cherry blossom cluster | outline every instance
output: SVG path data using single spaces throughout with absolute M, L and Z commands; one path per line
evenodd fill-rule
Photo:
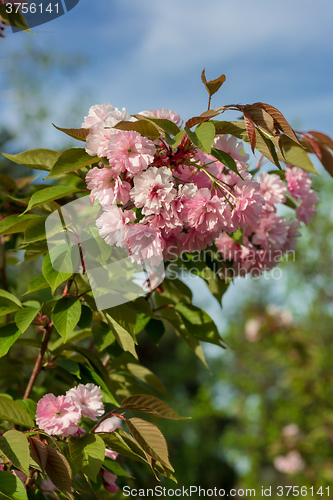
M 228 154 L 234 159 L 237 170 L 232 170 L 212 156 L 198 149 L 184 133 L 176 148 L 171 147 L 163 135 L 157 140 L 153 141 L 135 131 L 113 128 L 120 122 L 137 120 L 128 115 L 125 109 L 120 110 L 108 104 L 92 106 L 82 125 L 88 130 L 86 151 L 91 155 L 101 158 L 101 162 L 87 173 L 86 182 L 92 198 L 98 200 L 103 210 L 96 223 L 101 236 L 109 244 L 126 249 L 133 261 L 140 263 L 148 259 L 151 265 L 157 265 L 162 258 L 166 261 L 175 256 L 180 257 L 185 252 L 201 251 L 215 243 L 217 249 L 227 263 L 226 270 L 232 268 L 234 275 L 258 274 L 275 266 L 285 252 L 294 251 L 299 232 L 300 222 L 309 223 L 316 209 L 317 195 L 311 188 L 311 177 L 300 168 L 287 166 L 284 181 L 282 176 L 272 173 L 262 172 L 256 178 L 249 172 L 248 155 L 244 153 L 243 144 L 233 136 L 221 135 L 214 138 L 213 147 Z M 168 120 L 179 126 L 181 117 L 175 112 L 163 108 L 158 110 L 142 111 L 140 115 Z M 296 219 L 290 220 L 277 214 L 278 205 L 285 202 L 287 196 L 296 204 Z
M 68 437 L 72 436 L 77 437 L 84 435 L 86 431 L 78 425 L 82 417 L 97 421 L 104 413 L 104 406 L 102 402 L 101 388 L 91 383 L 85 385 L 81 384 L 67 391 L 65 395 L 56 396 L 51 393 L 44 395 L 39 401 L 37 405 L 36 416 L 36 422 L 39 428 L 51 435 L 56 435 L 64 437 Z M 101 421 L 94 431 L 96 433 L 109 433 L 121 426 L 121 419 L 115 416 L 112 416 Z M 105 489 L 113 494 L 119 489 L 115 483 L 117 476 L 103 469 L 100 471 Z M 114 460 L 119 456 L 117 452 L 106 448 L 105 452 L 105 456 Z M 44 485 L 44 489 L 49 486 Z

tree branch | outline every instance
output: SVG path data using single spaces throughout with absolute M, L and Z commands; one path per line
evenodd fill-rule
M 36 360 L 35 365 L 23 398 L 26 399 L 30 397 L 33 387 L 40 372 L 43 359 L 54 327 L 52 322 L 51 322 L 45 326 L 45 331 L 42 344 L 41 349 Z

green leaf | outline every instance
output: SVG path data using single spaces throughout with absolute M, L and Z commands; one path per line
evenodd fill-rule
M 222 340 L 219 335 L 216 325 L 208 314 L 203 310 L 193 305 L 194 304 L 176 303 L 175 309 L 181 316 L 190 334 L 199 340 L 211 343 L 220 346 L 224 345 Z
M 232 156 L 225 152 L 216 148 L 212 148 L 211 151 L 212 156 L 213 156 L 219 161 L 225 165 L 234 172 L 242 178 L 241 175 L 238 170 L 234 159 Z
M 110 314 L 105 313 L 106 318 L 111 329 L 118 343 L 123 350 L 130 352 L 137 359 L 137 354 L 135 348 L 136 341 L 133 338 L 130 333 L 123 328 L 119 323 L 112 318 Z
M 211 148 L 215 135 L 215 128 L 212 122 L 205 122 L 199 124 L 193 133 L 187 126 L 185 129 L 186 133 L 190 139 L 198 148 L 204 152 L 209 154 L 211 152 Z
M 280 158 L 281 161 L 286 161 L 286 163 L 291 165 L 296 166 L 311 173 L 319 174 L 311 162 L 310 158 L 304 149 L 286 136 L 282 136 L 281 141 L 282 148 L 285 158 L 285 160 L 281 157 Z
M 0 419 L 9 421 L 15 424 L 30 428 L 35 425 L 33 421 L 28 412 L 21 407 L 20 404 L 7 398 L 8 397 L 0 396 Z
M 14 295 L 10 293 L 5 290 L 0 289 L 0 316 L 3 316 L 11 313 L 14 312 L 23 307 L 21 303 Z
M 76 129 L 70 128 L 70 129 L 58 127 L 57 126 L 53 124 L 54 127 L 67 135 L 81 141 L 86 142 L 86 139 L 89 133 L 89 129 L 82 128 L 78 129 Z
M 42 216 L 38 216 L 40 217 L 33 219 L 27 223 L 26 228 L 24 232 L 24 237 L 23 244 L 31 243 L 37 241 L 41 241 L 46 239 L 46 235 L 45 226 L 46 217 Z
M 114 460 L 107 458 L 106 457 L 103 463 L 103 468 L 116 475 L 122 477 L 133 477 L 125 471 L 119 463 Z
M 45 470 L 47 474 L 56 488 L 60 490 L 69 500 L 73 500 L 73 496 L 71 492 L 72 474 L 70 466 L 65 456 L 51 446 L 45 443 L 45 445 L 47 452 L 47 460 Z
M 28 289 L 28 290 L 25 294 L 25 295 L 32 292 L 38 291 L 42 289 L 49 288 L 50 286 L 42 274 L 40 274 L 33 278 L 29 284 Z
M 32 322 L 35 318 L 38 313 L 40 308 L 35 308 L 27 307 L 17 312 L 15 316 L 15 322 L 21 333 L 24 333 L 31 324 Z
M 10 155 L 2 153 L 5 157 L 16 163 L 32 169 L 50 171 L 56 161 L 60 155 L 60 153 L 56 151 L 45 149 L 36 149 L 34 150 L 29 150 L 25 152 L 14 155 Z
M 63 186 L 53 186 L 41 190 L 34 193 L 31 197 L 26 210 L 27 211 L 31 210 L 36 207 L 45 203 L 48 203 L 55 200 L 63 198 L 71 194 L 83 191 L 75 187 Z
M 71 149 L 64 151 L 60 156 L 52 168 L 50 174 L 45 178 L 53 178 L 57 176 L 72 172 L 85 167 L 93 164 L 100 161 L 100 158 L 96 156 L 93 157 L 86 152 L 84 148 L 71 148 Z
M 69 443 L 69 449 L 70 455 L 78 470 L 82 472 L 95 482 L 100 469 L 103 463 L 105 456 L 105 444 L 101 437 L 95 434 L 88 434 L 77 438 L 70 438 Z
M 65 281 L 69 279 L 73 275 L 70 273 L 61 273 L 55 270 L 52 265 L 49 253 L 47 253 L 43 261 L 42 270 L 43 276 L 50 286 L 53 294 L 58 286 Z
M 84 329 L 89 327 L 93 318 L 93 314 L 91 308 L 85 305 L 82 305 L 80 319 L 78 323 L 79 328 Z
M 75 297 L 64 297 L 58 300 L 51 317 L 55 327 L 64 340 L 65 343 L 77 324 L 80 318 L 81 314 L 81 304 L 79 300 Z
M 99 351 L 102 351 L 112 344 L 115 340 L 115 336 L 108 325 L 103 322 L 99 322 L 94 325 L 92 329 L 92 333 L 94 338 L 94 343 L 96 347 Z
M 186 419 L 186 417 L 181 417 L 171 408 L 163 401 L 153 396 L 145 394 L 138 394 L 129 397 L 123 400 L 121 404 L 121 409 L 141 412 L 153 415 L 162 418 L 172 420 L 179 420 Z
M 121 428 L 117 428 L 111 433 L 98 433 L 105 443 L 107 447 L 118 453 L 127 457 L 147 464 L 148 462 L 144 452 L 140 445 L 127 433 Z
M 166 133 L 170 135 L 177 135 L 180 131 L 179 127 L 173 122 L 167 119 L 156 118 L 154 117 L 137 114 L 135 117 L 140 119 L 144 119 L 152 122 L 155 124 Z
M 29 222 L 29 221 L 39 219 L 41 216 L 33 214 L 26 214 L 24 215 L 16 214 L 14 215 L 10 215 L 8 216 L 0 222 L 0 235 L 7 235 L 22 232 L 25 230 Z
M 149 386 L 153 388 L 164 395 L 168 392 L 162 382 L 156 377 L 156 375 L 147 368 L 139 364 L 135 363 L 127 363 L 126 366 L 127 370 L 135 377 L 142 381 Z
M 0 327 L 0 357 L 2 357 L 6 355 L 10 348 L 15 342 L 21 334 L 21 332 L 18 328 L 14 323 L 11 323 Z
M 0 489 L 1 499 L 18 500 L 28 500 L 27 492 L 21 480 L 17 477 L 10 473 L 11 472 L 0 471 Z
M 4 433 L 0 438 L 0 449 L 11 463 L 18 469 L 22 471 L 27 475 L 29 475 L 29 459 L 30 455 L 29 450 L 29 445 L 28 441 L 26 437 L 23 433 L 16 430 L 11 430 Z
M 79 378 L 80 378 L 80 368 L 79 363 L 70 359 L 62 359 L 56 361 L 56 365 L 60 367 L 61 369 L 66 371 L 74 375 Z
M 167 444 L 163 435 L 159 429 L 154 424 L 138 418 L 132 418 L 125 421 L 133 437 L 147 454 L 165 466 L 173 472 L 175 472 L 169 461 Z
M 21 407 L 25 409 L 28 412 L 32 419 L 36 418 L 35 417 L 36 412 L 37 404 L 36 402 L 28 398 L 20 400 L 16 400 L 17 403 L 21 405 Z
M 108 385 L 109 381 L 107 374 L 103 378 L 97 374 L 95 370 L 94 370 L 89 367 L 79 363 L 80 373 L 80 378 L 82 379 L 82 383 L 92 383 L 96 385 L 101 387 L 101 391 L 103 395 L 103 400 L 108 403 L 110 403 L 116 406 L 119 406 L 119 404 L 109 389 Z
M 122 121 L 117 124 L 114 128 L 116 129 L 134 131 L 139 132 L 143 136 L 147 137 L 152 140 L 155 140 L 159 138 L 161 134 L 158 129 L 151 121 L 144 119 L 136 121 Z

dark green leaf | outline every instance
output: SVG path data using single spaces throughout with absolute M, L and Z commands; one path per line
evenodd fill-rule
M 91 323 L 93 316 L 92 310 L 88 306 L 84 305 L 82 305 L 80 319 L 78 323 L 79 328 L 83 329 L 88 328 Z
M 63 297 L 59 300 L 58 300 L 51 317 L 55 327 L 64 340 L 65 343 L 77 324 L 80 318 L 81 314 L 81 304 L 79 300 L 75 297 Z
M 10 348 L 15 342 L 21 334 L 21 332 L 18 328 L 14 323 L 11 323 L 0 327 L 0 357 L 2 357 L 6 355 Z
M 28 290 L 26 293 L 26 294 L 37 291 L 43 289 L 51 287 L 42 274 L 41 275 L 37 275 L 37 276 L 33 278 L 29 284 Z
M 223 346 L 223 342 L 218 333 L 217 327 L 213 321 L 207 313 L 203 310 L 193 305 L 194 304 L 176 303 L 175 309 L 181 316 L 190 334 L 199 340 L 215 344 L 219 346 Z
M 216 159 L 225 165 L 234 172 L 242 178 L 241 175 L 238 170 L 234 159 L 232 156 L 225 152 L 216 148 L 212 148 L 211 153 Z
M 0 471 L 0 489 L 1 499 L 18 500 L 28 500 L 27 493 L 25 488 L 21 480 L 10 472 Z
M 71 457 L 79 471 L 81 471 L 93 481 L 96 481 L 97 476 L 105 458 L 105 444 L 101 437 L 96 434 L 88 434 L 77 438 L 70 438 L 69 443 L 69 449 Z

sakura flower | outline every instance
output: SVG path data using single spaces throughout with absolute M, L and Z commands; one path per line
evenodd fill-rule
M 132 131 L 120 131 L 115 134 L 111 134 L 109 139 L 107 157 L 111 166 L 112 166 L 119 172 L 123 172 L 127 171 L 132 177 L 139 172 L 147 169 L 149 165 L 153 161 L 156 150 L 155 146 L 152 141 L 142 136 L 138 132 Z
M 310 191 L 311 185 L 311 179 L 308 173 L 301 168 L 288 166 L 286 168 L 286 178 L 288 185 L 288 190 L 292 196 L 298 199 L 304 199 Z
M 101 469 L 101 474 L 103 481 L 104 486 L 107 491 L 111 493 L 115 493 L 117 492 L 119 488 L 115 483 L 117 476 L 106 470 Z
M 260 192 L 261 196 L 265 199 L 265 211 L 275 211 L 274 205 L 277 203 L 283 203 L 286 199 L 285 195 L 287 190 L 286 186 L 279 176 L 275 174 L 269 174 L 264 172 L 259 175 L 257 180 L 260 184 Z
M 159 230 L 149 226 L 141 224 L 133 224 L 128 227 L 127 249 L 132 260 L 137 262 L 139 264 L 143 264 L 145 261 L 153 266 L 158 266 L 163 260 L 162 256 L 164 247 L 164 241 Z
M 51 435 L 61 435 L 67 437 L 76 433 L 78 428 L 77 424 L 81 418 L 81 410 L 77 403 L 70 398 L 62 395 L 57 397 L 51 393 L 50 393 L 43 396 L 39 401 L 37 405 L 36 416 L 36 422 L 39 428 Z
M 299 232 L 300 225 L 299 221 L 295 220 L 291 220 L 293 221 L 289 221 L 289 225 L 287 237 L 284 245 L 282 249 L 284 253 L 295 250 L 297 244 L 297 240 L 301 235 L 300 230 Z
M 113 169 L 108 167 L 102 168 L 95 167 L 89 171 L 86 176 L 86 180 L 87 186 L 94 198 L 98 199 L 102 206 L 108 206 L 120 202 L 123 204 L 127 203 L 129 199 L 129 194 L 131 187 L 129 183 L 122 180 L 119 176 L 115 176 Z
M 133 200 L 136 207 L 141 208 L 144 215 L 154 214 L 159 213 L 163 206 L 171 202 L 176 197 L 176 191 L 173 184 L 172 171 L 165 167 L 158 168 L 156 167 L 151 167 L 146 171 L 140 173 L 134 177 L 134 188 L 131 189 L 130 195 Z
M 149 117 L 153 117 L 161 119 L 165 119 L 169 120 L 173 122 L 177 125 L 179 125 L 181 121 L 181 118 L 179 114 L 166 108 L 159 108 L 161 109 L 153 110 L 141 111 L 140 114 Z
M 3 471 L 4 469 L 4 463 L 1 457 L 0 460 L 0 471 Z
M 89 128 L 93 127 L 98 124 L 102 124 L 104 128 L 105 127 L 113 127 L 119 122 L 126 119 L 126 110 L 124 107 L 121 111 L 108 103 L 100 105 L 94 105 L 89 109 L 88 116 L 85 117 L 83 122 L 81 126 L 83 128 Z
M 271 248 L 274 249 L 282 248 L 286 241 L 288 236 L 289 226 L 287 220 L 283 217 L 277 217 L 274 212 L 260 217 L 257 228 L 252 238 L 252 242 L 256 245 L 260 245 L 262 248 L 269 249 Z
M 86 139 L 86 151 L 90 156 L 106 157 L 108 152 L 108 146 L 111 135 L 116 135 L 119 131 L 116 129 L 108 128 L 104 128 L 104 125 L 102 123 L 98 123 L 89 129 L 89 133 Z
M 178 245 L 182 252 L 187 252 L 200 251 L 204 250 L 207 246 L 211 245 L 217 233 L 203 233 L 199 231 L 195 228 L 191 228 L 185 233 L 183 232 L 177 235 Z
M 104 406 L 102 402 L 101 388 L 91 383 L 85 385 L 81 384 L 67 391 L 66 396 L 74 401 L 78 405 L 81 410 L 83 417 L 89 418 L 92 420 L 97 420 L 97 418 L 103 415 L 104 411 Z
M 234 159 L 244 163 L 249 160 L 249 155 L 242 152 L 244 148 L 244 144 L 239 140 L 236 137 L 226 134 L 219 136 L 214 139 L 214 147 L 223 151 L 227 153 L 234 158 Z
M 121 426 L 122 420 L 119 418 L 114 416 L 105 420 L 99 424 L 95 431 L 96 433 L 100 432 L 101 433 L 110 433 Z M 110 449 L 106 448 L 105 451 L 105 456 L 110 458 L 114 460 L 118 457 L 118 453 Z
M 265 202 L 264 198 L 260 194 L 260 187 L 258 183 L 254 181 L 246 181 L 239 180 L 235 186 L 233 194 L 236 198 L 235 206 L 233 212 L 233 219 L 236 226 L 241 227 L 250 226 L 258 221 L 260 215 Z
M 296 216 L 298 220 L 306 224 L 308 224 L 312 221 L 314 213 L 318 212 L 314 204 L 320 201 L 315 191 L 314 190 L 310 190 L 303 199 L 302 203 L 296 208 Z
M 300 471 L 304 469 L 305 463 L 300 454 L 297 450 L 293 450 L 284 456 L 279 456 L 275 458 L 274 463 L 274 467 L 280 472 L 289 474 L 293 474 Z
M 124 247 L 126 243 L 128 224 L 134 221 L 136 217 L 135 213 L 131 210 L 122 211 L 117 205 L 109 205 L 95 223 L 100 230 L 99 233 L 101 238 L 105 238 L 105 241 L 110 245 L 116 245 L 120 247 Z
M 220 198 L 216 195 L 212 196 L 208 188 L 202 188 L 197 191 L 192 198 L 185 202 L 184 209 L 189 227 L 195 228 L 201 233 L 211 232 L 219 233 L 223 229 L 231 230 L 233 227 L 231 220 L 230 212 L 225 201 Z

